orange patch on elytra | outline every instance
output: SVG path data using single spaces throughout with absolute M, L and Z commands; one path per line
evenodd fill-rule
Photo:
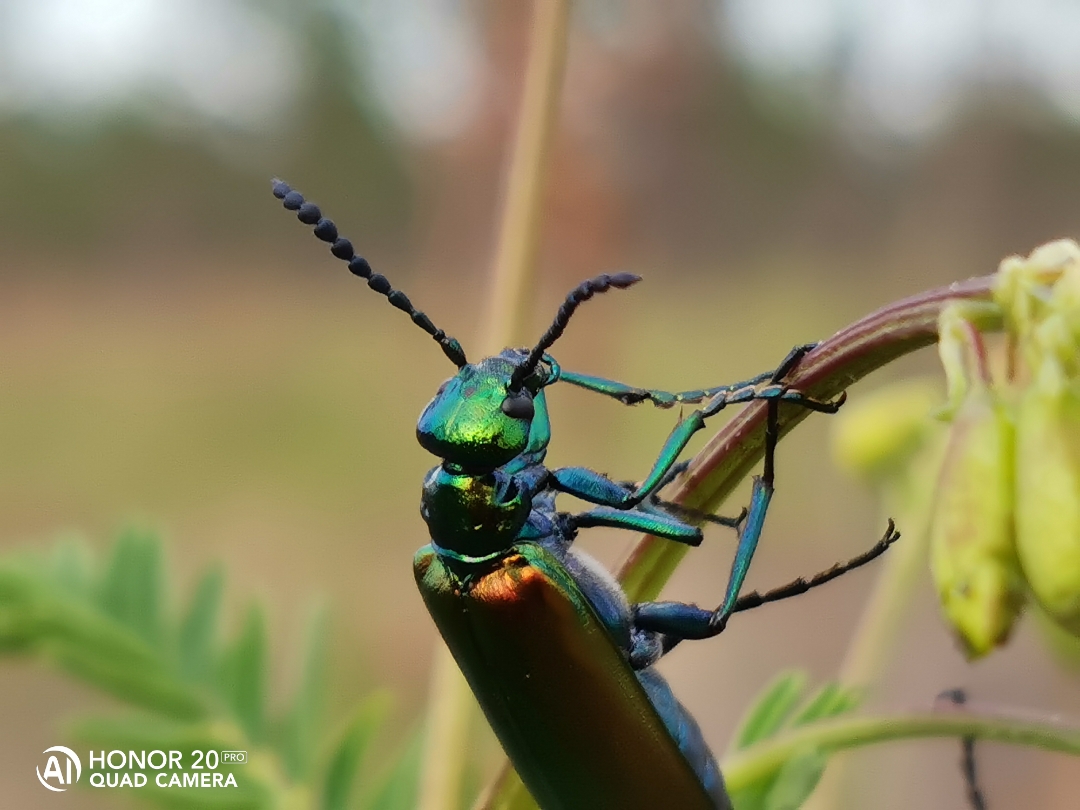
M 526 593 L 533 591 L 536 586 L 545 584 L 547 578 L 544 573 L 528 563 L 520 556 L 515 555 L 504 560 L 500 568 L 485 575 L 473 585 L 469 593 L 473 598 L 486 603 L 504 603 L 521 601 Z

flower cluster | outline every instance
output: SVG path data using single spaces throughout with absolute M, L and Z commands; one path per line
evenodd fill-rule
M 971 657 L 981 657 L 1006 640 L 1029 594 L 1061 627 L 1080 636 L 1080 248 L 1072 241 L 1058 241 L 1039 248 L 1026 259 L 1012 257 L 1001 264 L 994 298 L 1002 313 L 1007 337 L 1005 367 L 995 380 L 980 333 L 966 316 L 964 304 L 952 304 L 942 312 L 939 323 L 939 350 L 950 392 L 944 416 L 952 422 L 931 509 L 930 536 L 931 566 L 945 615 Z

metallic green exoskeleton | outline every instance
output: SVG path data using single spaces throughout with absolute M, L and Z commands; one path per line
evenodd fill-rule
M 524 783 L 544 810 L 730 809 L 718 766 L 696 723 L 652 666 L 681 640 L 717 636 L 733 612 L 801 593 L 879 555 L 899 536 L 892 530 L 868 553 L 814 577 L 759 595 L 739 596 L 771 498 L 779 402 L 835 413 L 841 402 L 820 402 L 786 386 L 782 380 L 813 346 L 797 347 L 776 370 L 735 385 L 678 393 L 642 389 L 562 370 L 546 351 L 559 338 L 577 307 L 595 294 L 631 286 L 640 279 L 628 274 L 602 275 L 581 284 L 570 293 L 548 330 L 532 350 L 509 349 L 470 365 L 462 348 L 370 267 L 313 204 L 278 180 L 273 191 L 343 261 L 437 341 L 459 372 L 442 385 L 419 419 L 416 437 L 440 462 L 424 480 L 421 512 L 432 539 L 414 558 L 415 579 L 430 613 Z M 702 541 L 701 530 L 655 494 L 683 469 L 677 458 L 706 419 L 728 405 L 761 399 L 770 402 L 764 475 L 755 479 L 750 507 L 738 519 L 696 516 L 737 528 L 740 541 L 723 601 L 715 611 L 677 602 L 630 603 L 611 575 L 572 545 L 579 528 L 606 526 L 639 531 L 695 546 Z M 543 464 L 551 434 L 544 388 L 562 380 L 631 404 L 647 400 L 664 407 L 677 403 L 705 403 L 677 424 L 641 485 L 619 483 L 584 467 L 548 469 Z M 578 515 L 557 511 L 554 500 L 559 493 L 570 493 L 596 506 Z

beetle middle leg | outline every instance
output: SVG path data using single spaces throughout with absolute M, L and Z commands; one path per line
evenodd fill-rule
M 761 399 L 767 402 L 763 475 L 754 478 L 749 508 L 739 530 L 739 541 L 722 603 L 713 614 L 710 624 L 720 633 L 733 610 L 755 553 L 774 490 L 776 448 L 779 438 L 779 403 L 785 401 L 819 412 L 835 413 L 843 403 L 844 395 L 831 402 L 816 400 L 786 386 L 782 380 L 812 347 L 802 346 L 793 350 L 761 387 L 757 385 L 738 390 L 726 390 L 716 395 L 703 408 L 696 410 L 675 426 L 647 478 L 633 491 L 594 471 L 580 467 L 561 468 L 550 472 L 549 484 L 553 489 L 575 495 L 600 506 L 603 519 L 610 522 L 613 510 L 635 510 L 635 521 L 640 520 L 640 513 L 653 510 L 637 508 L 652 497 L 662 485 L 670 481 L 671 472 L 692 436 L 703 427 L 707 418 L 730 404 Z M 671 537 L 683 542 L 698 543 L 675 537 Z
M 634 490 L 629 491 L 618 483 L 586 467 L 565 467 L 550 471 L 550 483 L 556 490 L 574 495 L 590 502 L 619 509 L 632 509 L 646 500 L 668 480 L 668 474 L 693 436 L 705 426 L 705 420 L 731 404 L 742 404 L 758 400 L 768 401 L 770 408 L 770 420 L 776 421 L 776 408 L 780 402 L 786 402 L 819 412 L 834 414 L 846 400 L 843 394 L 834 401 L 817 400 L 777 382 L 764 387 L 746 389 L 731 396 L 719 395 L 701 408 L 692 412 L 677 424 L 666 441 L 646 478 Z M 772 469 L 772 457 L 779 431 L 773 425 L 771 438 L 766 434 L 766 468 L 764 478 L 769 479 Z
M 576 514 L 563 513 L 568 526 L 573 530 L 600 526 L 640 532 L 697 547 L 702 541 L 703 537 L 701 529 L 691 521 L 712 523 L 732 528 L 739 528 L 748 515 L 746 508 L 734 518 L 704 513 L 661 499 L 655 494 L 633 509 L 621 509 L 609 506 L 599 506 L 585 512 Z M 588 471 L 593 476 L 590 482 L 591 494 L 598 500 L 604 496 L 617 498 L 620 490 L 625 494 L 633 491 L 634 484 L 630 482 L 616 482 L 598 473 Z M 685 462 L 674 466 L 667 477 L 668 482 L 686 467 Z
M 645 479 L 632 492 L 592 470 L 581 467 L 567 467 L 550 471 L 550 483 L 554 488 L 600 505 L 621 509 L 632 509 L 646 500 L 668 481 L 670 472 L 693 436 L 704 427 L 707 419 L 729 406 L 761 400 L 770 403 L 771 436 L 767 432 L 765 459 L 764 488 L 771 486 L 773 457 L 778 433 L 775 423 L 778 403 L 785 402 L 823 413 L 835 413 L 846 399 L 844 394 L 832 401 L 818 400 L 784 383 L 783 379 L 816 344 L 807 344 L 793 349 L 775 370 L 737 384 L 709 390 L 670 394 L 630 388 L 619 383 L 611 383 L 607 388 L 581 383 L 588 388 L 610 394 L 627 403 L 642 401 L 642 397 L 621 397 L 615 394 L 613 385 L 644 394 L 661 404 L 652 394 L 664 394 L 664 403 L 697 402 L 708 396 L 708 401 L 681 420 L 672 431 Z M 576 381 L 564 373 L 564 380 Z M 765 499 L 767 508 L 767 495 L 756 495 Z

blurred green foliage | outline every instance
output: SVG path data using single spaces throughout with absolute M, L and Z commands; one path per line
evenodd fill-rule
M 239 788 L 207 791 L 192 787 L 138 790 L 131 795 L 145 801 L 175 808 L 368 810 L 395 810 L 414 806 L 421 736 L 416 732 L 392 758 L 372 755 L 372 744 L 385 736 L 390 697 L 381 691 L 365 695 L 341 722 L 329 723 L 326 714 L 328 631 L 325 613 L 316 614 L 308 631 L 299 685 L 285 709 L 275 712 L 268 707 L 267 625 L 261 605 L 251 605 L 232 641 L 219 639 L 224 579 L 222 569 L 213 566 L 202 575 L 184 611 L 174 616 L 167 606 L 162 544 L 154 534 L 129 530 L 120 536 L 103 565 L 96 565 L 82 543 L 59 542 L 50 554 L 9 554 L 0 560 L 0 655 L 29 655 L 111 694 L 129 707 L 108 716 L 86 716 L 74 723 L 74 737 L 92 749 L 184 751 L 186 763 L 192 750 L 246 750 L 250 761 L 237 766 L 221 765 L 220 772 L 233 772 Z
M 747 712 L 733 739 L 732 751 L 740 751 L 772 738 L 785 731 L 802 727 L 817 721 L 839 716 L 855 709 L 859 703 L 858 691 L 844 688 L 837 682 L 827 683 L 816 692 L 808 695 L 805 673 L 789 672 L 781 675 L 764 688 Z M 802 805 L 812 793 L 824 772 L 830 752 L 815 746 L 797 752 L 776 772 L 733 794 L 732 799 L 738 810 L 794 810 Z

